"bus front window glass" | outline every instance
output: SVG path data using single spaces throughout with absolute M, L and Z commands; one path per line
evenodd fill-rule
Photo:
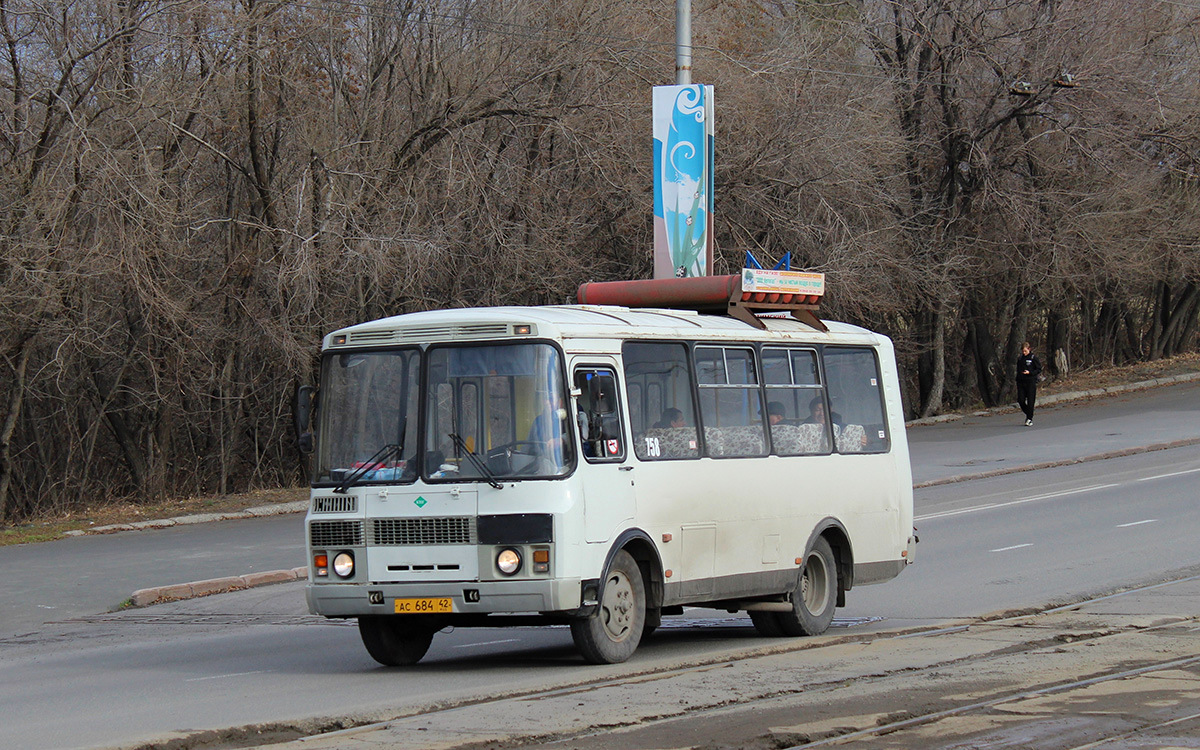
M 842 453 L 885 452 L 889 450 L 888 433 L 884 414 L 879 372 L 874 352 L 866 348 L 828 347 L 822 351 L 828 385 L 830 409 L 829 417 L 833 423 L 836 449 Z
M 426 454 L 440 459 L 436 466 L 427 460 L 427 478 L 432 481 L 485 481 L 498 479 L 555 477 L 567 474 L 574 465 L 574 444 L 569 426 L 560 356 L 556 349 L 546 344 L 502 345 L 434 348 L 429 351 L 428 382 L 429 413 L 440 418 L 431 421 L 425 437 Z M 444 398 L 443 393 L 455 394 L 453 398 Z
M 356 483 L 411 482 L 416 476 L 414 461 L 418 445 L 417 422 L 419 351 L 407 350 L 334 352 L 326 356 L 323 363 L 320 426 L 313 484 L 338 485 L 357 473 Z
M 623 347 L 624 373 L 628 391 L 646 394 L 646 402 L 641 409 L 631 410 L 634 452 L 638 459 L 649 461 L 699 457 L 695 411 L 687 350 L 683 344 L 670 342 L 626 342 Z

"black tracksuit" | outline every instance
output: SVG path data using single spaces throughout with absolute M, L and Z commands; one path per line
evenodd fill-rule
M 1042 365 L 1036 356 L 1031 352 L 1027 354 L 1021 353 L 1017 358 L 1016 375 L 1016 383 L 1018 404 L 1024 413 L 1028 421 L 1033 419 L 1036 391 L 1039 375 L 1042 371 Z

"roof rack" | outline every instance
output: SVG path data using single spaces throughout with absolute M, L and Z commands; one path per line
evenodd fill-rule
M 704 313 L 729 315 L 761 329 L 766 328 L 759 314 L 783 312 L 817 330 L 824 332 L 828 330 L 818 316 L 819 302 L 824 293 L 824 274 L 794 271 L 745 268 L 742 273 L 733 275 L 585 283 L 576 291 L 579 304 L 604 304 L 631 307 L 695 310 Z

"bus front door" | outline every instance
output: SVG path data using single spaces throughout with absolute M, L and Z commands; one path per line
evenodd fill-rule
M 625 524 L 633 519 L 635 510 L 633 466 L 627 461 L 628 451 L 615 362 L 608 358 L 588 357 L 586 361 L 577 361 L 574 367 L 573 384 L 577 390 L 576 403 L 576 419 L 582 458 L 579 468 L 584 497 L 586 542 L 603 543 L 611 540 Z

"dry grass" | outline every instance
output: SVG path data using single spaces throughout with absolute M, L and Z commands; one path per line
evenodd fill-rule
M 1038 393 L 1050 394 L 1089 390 L 1097 388 L 1145 381 L 1153 379 L 1200 371 L 1200 353 L 1189 353 L 1166 359 L 1149 362 L 1143 362 L 1117 367 L 1096 367 L 1069 373 L 1066 377 L 1042 383 Z
M 0 546 L 48 541 L 62 538 L 67 532 L 111 525 L 197 514 L 238 512 L 254 507 L 305 500 L 308 492 L 306 488 L 259 490 L 238 494 L 176 498 L 152 503 L 138 504 L 123 502 L 100 504 L 62 515 L 37 519 L 15 526 L 0 529 Z
M 307 495 L 307 488 L 260 490 L 240 494 L 178 498 L 151 504 L 118 503 L 98 505 L 62 516 L 35 520 L 13 528 L 0 529 L 0 546 L 48 541 L 60 538 L 68 531 L 115 524 L 204 513 L 235 512 L 259 506 L 303 500 Z M 1041 395 L 1086 390 L 1200 371 L 1200 352 L 1153 362 L 1139 363 L 1120 367 L 1092 368 L 1070 373 L 1067 377 L 1044 382 L 1039 389 Z

